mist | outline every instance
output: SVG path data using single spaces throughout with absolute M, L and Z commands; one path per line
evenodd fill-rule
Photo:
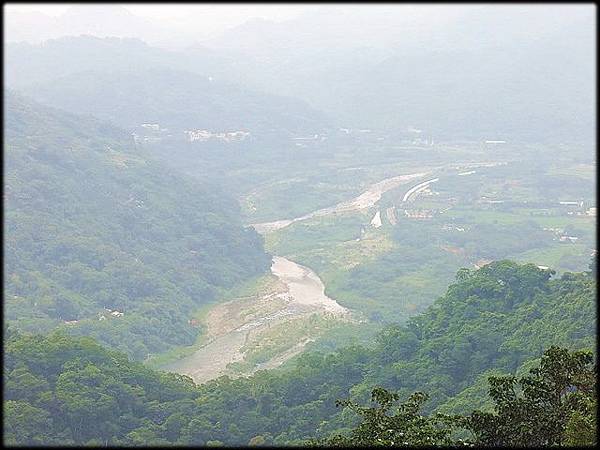
M 592 4 L 21 4 L 4 5 L 4 198 L 4 438 L 12 446 L 427 446 L 526 447 L 595 445 L 597 304 L 596 11 Z

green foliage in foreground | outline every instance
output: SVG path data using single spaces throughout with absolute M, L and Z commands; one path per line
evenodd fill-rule
M 415 393 L 397 407 L 395 414 L 390 414 L 393 405 L 399 401 L 399 395 L 379 387 L 372 390 L 372 401 L 378 403 L 377 407 L 364 407 L 347 400 L 337 402 L 338 405 L 347 407 L 362 417 L 360 425 L 347 436 L 337 435 L 321 442 L 329 446 L 400 446 L 404 445 L 417 446 L 446 445 L 457 444 L 451 437 L 456 418 L 439 414 L 429 417 L 421 414 L 421 410 L 424 403 L 428 398 L 427 394 L 420 392 Z
M 593 355 L 588 351 L 571 352 L 566 349 L 552 346 L 545 352 L 538 367 L 532 368 L 527 376 L 489 377 L 490 388 L 489 395 L 496 405 L 493 412 L 474 411 L 468 416 L 437 414 L 423 416 L 421 409 L 428 396 L 421 392 L 414 393 L 391 414 L 393 405 L 399 401 L 399 395 L 379 387 L 372 390 L 372 401 L 376 402 L 377 406 L 363 406 L 348 400 L 337 402 L 361 416 L 362 422 L 347 435 L 336 435 L 316 443 L 331 446 L 425 446 L 437 445 L 518 446 L 536 447 L 541 446 L 591 446 L 596 444 L 596 369 L 592 367 Z M 465 430 L 470 431 L 470 437 L 466 439 L 455 438 L 456 432 Z
M 495 403 L 494 412 L 486 412 L 476 411 L 465 420 L 465 425 L 474 433 L 476 443 L 492 446 L 521 446 L 592 445 L 596 442 L 595 424 L 596 408 L 596 368 L 592 368 L 593 354 L 588 351 L 569 352 L 566 348 L 551 347 L 544 353 L 539 367 L 532 368 L 529 375 L 521 376 L 491 377 L 489 394 Z
M 9 329 L 5 334 L 4 389 L 4 444 L 33 445 L 135 444 L 143 442 L 157 444 L 169 442 L 158 434 L 156 423 L 168 418 L 173 408 L 183 413 L 185 400 L 191 401 L 195 387 L 190 379 L 174 374 L 164 374 L 150 370 L 140 363 L 132 362 L 122 353 L 105 349 L 88 337 L 71 337 L 59 332 L 46 336 L 15 333 Z
M 308 352 L 298 357 L 295 367 L 282 371 L 262 371 L 248 378 L 232 379 L 225 377 L 197 386 L 187 377 L 153 371 L 117 352 L 103 348 L 89 338 L 73 338 L 60 333 L 32 336 L 10 331 L 5 334 L 5 435 L 8 442 L 31 445 L 37 444 L 184 445 L 213 445 L 218 441 L 231 446 L 262 442 L 268 445 L 302 445 L 310 438 L 320 439 L 336 435 L 347 436 L 359 423 L 351 408 L 336 409 L 335 400 L 345 398 L 357 405 L 367 402 L 375 385 L 413 402 L 404 413 L 422 409 L 421 416 L 436 419 L 414 422 L 436 430 L 447 425 L 430 414 L 436 412 L 467 417 L 474 409 L 481 409 L 480 429 L 470 428 L 479 440 L 498 439 L 485 433 L 487 424 L 513 420 L 504 413 L 521 411 L 515 421 L 540 413 L 540 420 L 549 420 L 541 411 L 529 408 L 530 399 L 545 401 L 536 390 L 531 398 L 519 380 L 535 362 L 552 344 L 573 350 L 593 347 L 595 332 L 595 280 L 591 273 L 569 273 L 556 280 L 534 266 L 501 261 L 477 271 L 461 271 L 455 284 L 428 311 L 406 326 L 391 326 L 379 334 L 373 347 L 351 346 L 330 353 Z M 593 396 L 586 395 L 576 407 L 572 403 L 577 397 L 568 395 L 571 410 L 555 415 L 565 427 L 561 443 L 589 441 Z M 488 398 L 481 382 L 490 375 L 514 381 L 491 385 L 496 392 L 503 393 L 506 385 L 515 391 L 515 399 L 502 393 Z M 556 366 L 550 365 L 539 374 L 545 380 Z M 566 376 L 569 381 L 581 366 L 578 362 Z M 428 403 L 420 395 L 411 397 L 416 391 L 428 393 Z M 406 429 L 417 439 L 421 431 Z M 481 408 L 491 402 L 492 408 Z

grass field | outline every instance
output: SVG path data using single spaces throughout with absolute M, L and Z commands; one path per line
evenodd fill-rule
M 591 256 L 588 247 L 584 244 L 558 243 L 546 249 L 538 249 L 525 252 L 514 256 L 515 260 L 523 262 L 530 262 L 539 265 L 547 266 L 557 271 L 558 275 L 567 271 L 576 271 L 587 270 Z
M 555 166 L 550 168 L 547 174 L 554 175 L 562 175 L 575 176 L 583 179 L 590 180 L 594 180 L 596 173 L 596 164 L 573 164 L 575 165 Z

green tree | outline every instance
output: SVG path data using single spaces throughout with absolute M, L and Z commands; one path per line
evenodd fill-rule
M 458 421 L 454 416 L 439 414 L 428 416 L 422 415 L 421 410 L 428 397 L 426 393 L 418 392 L 411 395 L 407 401 L 397 406 L 394 414 L 390 414 L 394 405 L 398 402 L 400 396 L 381 387 L 372 390 L 372 401 L 376 402 L 377 406 L 363 406 L 348 400 L 338 401 L 337 405 L 348 407 L 362 418 L 362 422 L 347 435 L 336 435 L 325 440 L 323 444 L 334 446 L 414 446 L 455 445 L 463 442 L 455 439 L 451 436 Z
M 51 443 L 48 438 L 52 425 L 52 421 L 50 415 L 47 411 L 35 407 L 24 401 L 8 400 L 4 402 L 4 442 L 8 445 L 38 445 Z
M 477 444 L 495 446 L 543 446 L 577 444 L 592 445 L 596 442 L 595 425 L 595 370 L 592 366 L 593 357 L 590 351 L 573 351 L 553 346 L 543 353 L 539 367 L 531 369 L 529 375 L 518 378 L 514 376 L 489 377 L 490 386 L 489 395 L 496 404 L 493 412 L 474 411 L 463 423 L 474 435 Z

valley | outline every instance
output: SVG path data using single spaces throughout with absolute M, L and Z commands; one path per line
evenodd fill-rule
M 425 166 L 418 170 L 362 185 L 363 191 L 350 199 L 292 218 L 251 224 L 254 229 L 264 236 L 267 250 L 274 255 L 269 280 L 253 293 L 217 303 L 203 319 L 207 332 L 185 356 L 160 367 L 165 370 L 191 375 L 199 383 L 224 375 L 232 377 L 246 376 L 258 370 L 279 367 L 306 349 L 319 348 L 321 338 L 352 323 L 357 336 L 365 338 L 390 321 L 404 321 L 423 310 L 438 296 L 442 294 L 460 267 L 480 267 L 496 258 L 512 257 L 564 271 L 563 265 L 575 257 L 579 261 L 573 269 L 583 270 L 594 247 L 592 233 L 596 218 L 589 216 L 571 216 L 564 209 L 553 214 L 538 216 L 534 207 L 529 214 L 533 225 L 518 221 L 511 226 L 516 230 L 532 227 L 546 237 L 528 243 L 508 234 L 504 239 L 519 241 L 512 252 L 496 253 L 478 241 L 480 222 L 488 220 L 496 229 L 510 213 L 501 202 L 480 195 L 509 170 L 517 181 L 508 181 L 512 189 L 536 180 L 519 169 L 519 161 L 479 159 L 475 147 L 469 160 Z M 574 223 L 583 233 L 583 241 L 568 247 L 544 231 L 552 223 Z M 462 235 L 471 236 L 475 245 L 460 244 Z M 270 189 L 277 190 L 286 182 L 270 183 Z M 522 199 L 527 207 L 531 192 Z M 353 167 L 354 172 L 365 169 Z M 246 315 L 239 311 L 253 311 Z M 307 320 L 312 315 L 312 326 Z
M 10 4 L 4 5 L 4 137 L 3 442 L 5 447 L 374 447 L 592 447 L 596 444 L 597 237 L 595 11 L 591 5 L 424 5 L 108 4 Z

